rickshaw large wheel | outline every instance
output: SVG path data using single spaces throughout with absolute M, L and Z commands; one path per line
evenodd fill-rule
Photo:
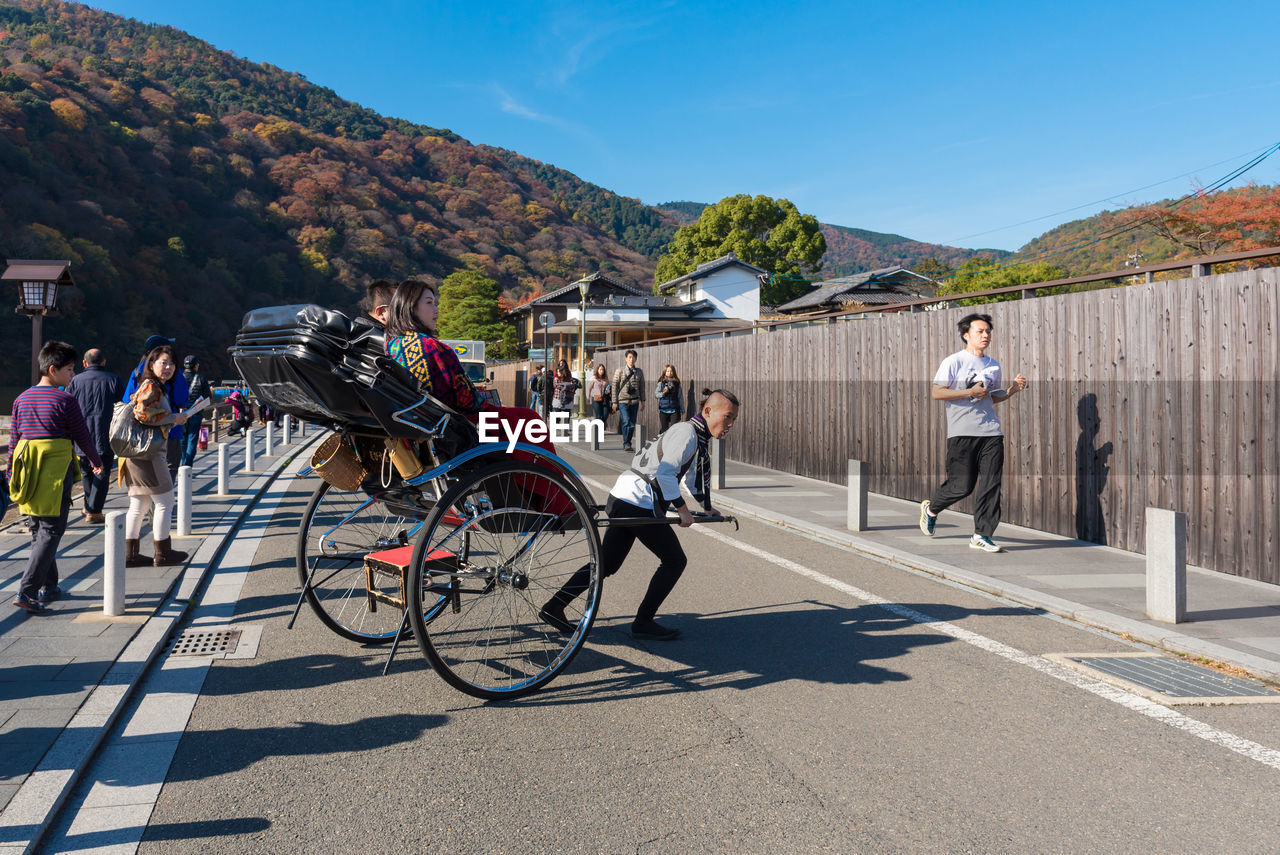
M 445 492 L 416 537 L 410 581 L 410 616 L 419 646 L 439 674 L 456 689 L 483 699 L 515 698 L 543 687 L 569 665 L 589 634 L 600 601 L 599 539 L 589 501 L 558 472 L 536 463 L 509 461 L 492 465 L 464 478 Z M 586 569 L 586 590 L 564 608 L 570 631 L 564 634 L 543 621 L 538 612 L 581 567 Z M 445 600 L 428 627 L 429 610 L 423 605 L 436 603 Z
M 301 519 L 296 549 L 297 570 L 311 608 L 326 626 L 342 637 L 365 644 L 387 644 L 394 639 L 402 624 L 404 610 L 383 602 L 370 603 L 364 565 L 365 556 L 373 552 L 408 545 L 419 520 L 370 497 L 364 491 L 344 491 L 322 480 L 312 496 Z M 390 576 L 375 577 L 376 589 L 384 594 L 399 597 L 399 585 Z M 429 620 L 442 603 L 434 601 L 425 612 L 425 619 Z

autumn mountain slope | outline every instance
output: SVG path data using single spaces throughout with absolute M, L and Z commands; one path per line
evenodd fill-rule
M 615 207 L 644 226 L 659 215 L 556 170 L 554 189 L 538 177 L 540 164 L 498 150 L 472 145 L 455 134 L 380 116 L 294 74 L 236 58 L 184 33 L 52 0 L 13 0 L 0 8 L 0 257 L 71 258 L 78 286 L 45 327 L 47 336 L 107 349 L 117 370 L 132 360 L 147 335 L 158 330 L 179 338 L 179 351 L 202 353 L 215 374 L 226 372 L 225 352 L 245 310 L 260 305 L 312 301 L 352 310 L 369 278 L 445 274 L 467 266 L 499 281 L 509 299 L 562 284 L 599 268 L 646 287 L 655 263 L 599 226 Z M 0 384 L 22 383 L 27 374 L 28 322 L 0 311 Z M 655 243 L 630 236 L 651 253 Z M 584 211 L 569 204 L 591 198 Z

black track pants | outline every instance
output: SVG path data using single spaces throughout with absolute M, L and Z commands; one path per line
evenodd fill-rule
M 975 533 L 991 538 L 1000 521 L 1001 509 L 1001 486 L 1004 456 L 1003 436 L 961 436 L 947 438 L 946 480 L 930 499 L 930 511 L 937 514 L 974 492 L 976 484 Z

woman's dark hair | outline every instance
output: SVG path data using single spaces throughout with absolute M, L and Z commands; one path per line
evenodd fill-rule
M 740 406 L 739 400 L 733 393 L 723 389 L 715 389 L 703 388 L 701 392 L 702 399 L 698 406 L 698 413 L 701 413 L 712 396 L 717 394 L 724 398 L 731 404 L 736 407 Z
M 556 367 L 554 372 L 556 377 L 572 378 L 572 374 L 570 369 L 566 360 L 560 360 Z
M 666 379 L 666 373 L 667 369 L 670 369 L 675 383 L 680 384 L 681 382 L 674 365 L 669 364 L 663 367 L 663 371 L 659 379 L 660 380 Z
M 166 344 L 155 347 L 144 356 L 142 372 L 141 371 L 139 386 L 148 379 L 152 379 L 164 386 L 168 391 L 170 401 L 172 401 L 174 386 L 178 372 L 178 366 L 171 346 Z M 174 362 L 175 369 L 173 378 L 167 381 L 162 380 L 152 369 L 152 363 L 162 354 L 168 354 Z
M 45 376 L 51 368 L 60 370 L 77 361 L 79 354 L 72 345 L 61 341 L 52 340 L 44 343 L 38 354 L 38 362 L 41 374 Z
M 602 377 L 608 378 L 608 373 L 606 367 L 603 363 L 597 363 L 593 375 L 595 377 Z
M 987 314 L 972 313 L 962 318 L 957 324 L 962 340 L 969 331 L 971 324 L 975 321 L 983 321 L 988 324 L 988 328 L 993 330 L 994 326 L 991 316 Z
M 434 337 L 436 333 L 435 329 L 428 329 L 414 314 L 416 306 L 424 291 L 429 291 L 439 300 L 438 288 L 434 284 L 418 280 L 405 280 L 398 285 L 390 301 L 386 329 L 388 336 L 398 337 L 410 332 L 424 333 Z

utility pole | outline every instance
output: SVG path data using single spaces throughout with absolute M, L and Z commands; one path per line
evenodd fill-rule
M 1140 250 L 1136 250 L 1132 253 L 1127 254 L 1127 259 L 1124 264 L 1125 267 L 1132 267 L 1137 268 L 1142 266 L 1142 262 L 1146 260 Z M 1137 284 L 1141 278 L 1135 275 L 1132 279 L 1132 283 Z

